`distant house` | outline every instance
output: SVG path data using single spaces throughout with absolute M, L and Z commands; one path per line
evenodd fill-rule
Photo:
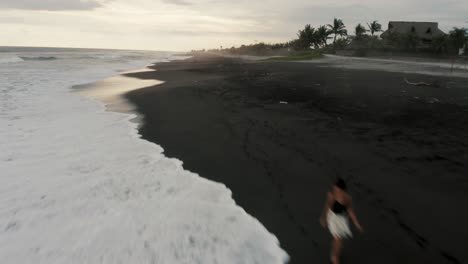
M 402 35 L 413 34 L 418 37 L 421 41 L 421 45 L 430 45 L 433 39 L 446 35 L 443 31 L 438 28 L 438 22 L 417 22 L 395 21 L 390 21 L 388 25 L 388 30 L 387 30 L 381 34 L 381 38 L 384 39 L 388 38 L 394 34 L 398 34 Z

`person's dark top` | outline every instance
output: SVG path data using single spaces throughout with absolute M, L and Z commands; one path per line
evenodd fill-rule
M 335 201 L 332 207 L 332 212 L 334 212 L 336 214 L 345 214 L 347 210 L 346 206 L 342 204 L 335 200 Z

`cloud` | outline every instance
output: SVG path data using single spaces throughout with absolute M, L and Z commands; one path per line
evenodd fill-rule
M 164 3 L 177 5 L 184 6 L 188 6 L 192 5 L 192 3 L 188 1 L 182 0 L 162 0 Z
M 64 0 L 0 0 L 0 45 L 12 45 L 94 47 L 110 48 L 184 50 L 247 44 L 257 42 L 283 42 L 295 38 L 297 31 L 307 23 L 315 27 L 331 23 L 334 17 L 343 19 L 350 33 L 356 24 L 377 20 L 386 28 L 389 20 L 438 21 L 441 29 L 447 32 L 453 27 L 468 26 L 467 21 L 468 6 L 465 0 L 332 0 L 328 1 L 318 0 L 264 0 L 260 1 L 244 0 Z M 38 10 L 67 10 L 67 12 L 36 12 Z M 84 12 L 80 10 L 92 10 L 92 12 Z
M 11 9 L 34 10 L 61 11 L 66 10 L 92 10 L 102 6 L 101 2 L 97 0 L 2 0 L 0 3 L 0 9 Z

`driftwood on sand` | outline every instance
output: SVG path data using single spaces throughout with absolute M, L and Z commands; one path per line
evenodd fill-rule
M 434 83 L 418 82 L 411 82 L 407 80 L 409 79 L 405 78 L 404 77 L 405 82 L 410 85 L 419 86 L 434 86 Z
M 404 80 L 406 83 L 407 84 L 415 86 L 422 86 L 437 87 L 437 88 L 441 86 L 440 81 L 438 80 L 433 81 L 429 83 L 425 82 L 411 82 L 406 78 L 404 78 Z

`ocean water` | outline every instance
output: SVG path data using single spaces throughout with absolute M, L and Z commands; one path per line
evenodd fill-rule
M 230 192 L 224 185 L 210 181 L 184 169 L 181 161 L 165 157 L 161 147 L 141 139 L 137 132 L 137 124 L 130 121 L 135 115 L 107 111 L 102 102 L 72 92 L 72 86 L 92 82 L 115 75 L 120 71 L 142 68 L 150 63 L 172 59 L 174 54 L 162 52 L 70 49 L 0 47 L 0 260 L 1 264 L 40 263 L 175 263 L 220 263 L 286 263 L 289 256 L 280 248 L 277 238 L 235 203 Z

